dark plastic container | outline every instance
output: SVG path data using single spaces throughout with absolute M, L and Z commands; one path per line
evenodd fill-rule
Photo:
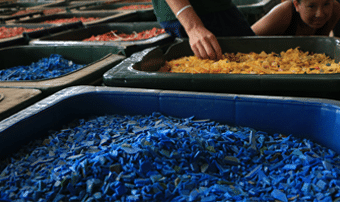
M 98 5 L 102 3 L 102 1 L 84 1 L 74 2 L 66 0 L 64 1 L 59 1 L 52 3 L 48 4 L 44 4 L 33 7 L 30 9 L 38 9 L 55 8 L 63 8 L 67 10 L 76 9 L 86 8 L 86 7 Z
M 50 20 L 64 19 L 76 17 L 78 18 L 81 17 L 88 18 L 93 17 L 100 18 L 100 19 L 88 22 L 83 22 L 84 25 L 93 25 L 112 22 L 121 22 L 130 21 L 137 18 L 138 17 L 136 12 L 134 11 L 121 11 L 123 12 L 116 11 L 113 11 L 109 12 L 76 12 L 60 13 L 38 17 L 30 19 L 24 20 L 19 20 L 14 23 L 15 24 L 51 24 L 49 23 L 44 23 L 45 21 Z M 62 24 L 66 24 L 67 23 L 62 23 Z M 56 24 L 56 25 L 60 25 L 60 24 Z
M 3 16 L 6 17 L 16 12 L 17 12 L 19 11 L 15 8 L 0 8 L 0 16 L 3 17 Z
M 5 4 L 0 4 L 0 8 L 16 8 L 18 10 L 25 9 L 25 8 L 38 6 L 50 4 L 56 3 L 52 1 L 48 1 L 46 2 L 13 2 Z
M 151 29 L 155 27 L 157 28 L 161 28 L 158 22 L 153 22 L 125 23 L 121 23 L 108 23 L 97 25 L 90 26 L 86 26 L 83 28 L 73 30 L 69 30 L 40 38 L 35 40 L 30 41 L 30 45 L 34 45 L 38 44 L 43 45 L 51 45 L 55 44 L 58 45 L 65 44 L 80 45 L 84 44 L 91 45 L 107 45 L 120 46 L 125 47 L 125 52 L 128 57 L 133 53 L 154 46 L 172 43 L 175 39 L 166 33 L 145 40 L 131 41 L 82 41 L 85 39 L 89 38 L 94 35 L 94 36 L 104 34 L 111 31 L 117 30 L 117 34 L 123 33 L 130 34 L 134 32 L 139 32 Z
M 9 2 L 11 3 L 6 3 L 0 4 L 0 16 L 3 17 L 10 17 L 11 15 L 16 13 L 20 11 L 29 9 L 33 7 L 45 5 L 50 4 L 55 2 Z
M 0 6 L 10 4 L 16 1 L 2 1 L 1 3 L 0 1 Z
M 176 43 L 166 50 L 155 47 L 136 53 L 104 74 L 103 82 L 107 86 L 133 87 L 196 91 L 251 94 L 314 97 L 336 99 L 340 99 L 340 74 L 289 74 L 285 75 L 273 74 L 269 75 L 245 74 L 200 74 L 178 73 L 168 73 L 156 72 L 162 67 L 166 61 L 184 56 L 194 55 L 186 38 Z M 241 52 L 245 53 L 254 52 L 259 53 L 263 51 L 268 53 L 273 52 L 279 53 L 288 49 L 299 47 L 303 51 L 307 51 L 317 53 L 324 53 L 339 62 L 340 60 L 340 47 L 338 38 L 323 37 L 310 36 L 306 37 L 281 37 L 231 37 L 218 39 L 223 53 Z
M 4 27 L 8 28 L 15 27 L 22 27 L 31 29 L 38 28 L 44 28 L 44 29 L 36 31 L 26 32 L 18 36 L 1 39 L 0 40 L 0 48 L 1 48 L 18 45 L 28 45 L 30 40 L 45 36 L 59 32 L 67 30 L 69 30 L 76 29 L 84 26 L 81 22 L 75 22 L 77 23 L 72 23 L 59 26 L 55 26 L 52 24 L 31 25 L 1 25 L 0 23 L 0 27 Z
M 126 115 L 150 115 L 154 112 L 159 112 L 168 116 L 187 118 L 193 116 L 197 119 L 208 119 L 233 126 L 247 126 L 271 134 L 276 133 L 309 139 L 340 153 L 339 143 L 340 139 L 339 133 L 340 129 L 340 102 L 326 99 L 311 99 L 284 97 L 252 96 L 232 94 L 201 93 L 139 89 L 84 86 L 77 86 L 64 89 L 23 110 L 0 122 L 0 154 L 2 158 L 20 148 L 28 142 L 37 138 L 46 136 L 48 130 L 60 130 L 61 126 L 68 123 L 77 118 L 86 118 L 91 116 L 115 114 Z
M 44 15 L 43 11 L 36 11 L 32 12 L 29 12 L 24 14 L 16 15 L 0 16 L 0 23 L 3 24 L 9 23 L 11 21 L 15 21 L 25 18 L 30 18 L 38 16 L 40 16 Z M 13 14 L 17 13 L 18 12 L 20 11 L 14 11 Z
M 7 88 L 0 88 L 0 120 L 2 120 L 27 107 L 42 99 L 42 94 L 40 90 L 36 89 L 29 89 Z
M 0 87 L 15 88 L 37 89 L 41 90 L 44 96 L 51 94 L 66 87 L 77 85 L 102 85 L 102 76 L 105 72 L 119 63 L 126 57 L 119 53 L 123 50 L 119 47 L 111 46 L 92 46 L 88 45 L 80 46 L 73 46 L 69 45 L 59 46 L 38 46 L 19 46 L 0 49 L 0 53 L 1 69 L 11 68 L 20 65 L 28 65 L 41 59 L 42 58 L 48 57 L 52 54 L 60 54 L 66 59 L 71 61 L 76 64 L 82 64 L 86 65 L 85 67 L 56 78 L 25 81 L 0 81 Z
M 11 15 L 23 10 L 29 10 L 35 8 L 39 8 L 43 6 L 56 4 L 59 2 L 51 1 L 48 1 L 44 2 L 14 2 L 1 5 L 0 3 L 0 15 L 2 16 L 11 17 Z M 37 11 L 38 13 L 40 9 L 36 9 Z
M 254 24 L 257 21 L 266 14 L 274 7 L 280 3 L 281 3 L 281 0 L 232 0 L 232 1 L 243 14 L 246 18 L 250 25 Z

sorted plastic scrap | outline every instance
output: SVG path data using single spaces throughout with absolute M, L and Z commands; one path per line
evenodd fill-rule
M 82 22 L 88 22 L 95 21 L 100 19 L 102 18 L 96 17 L 87 17 L 89 18 L 81 17 L 73 17 L 71 18 L 67 18 L 51 20 L 47 20 L 43 22 L 40 23 L 45 24 L 43 23 L 52 24 L 56 24 L 69 23 L 81 21 Z
M 132 34 L 121 33 L 117 34 L 117 30 L 115 30 L 99 35 L 93 35 L 89 38 L 82 40 L 85 41 L 130 41 L 143 40 L 151 38 L 165 33 L 165 30 L 163 29 L 155 28 L 155 27 L 149 30 L 145 30 L 141 32 L 138 32 L 138 33 L 134 31 Z
M 123 6 L 119 8 L 115 9 L 116 10 L 135 10 L 148 9 L 153 8 L 153 5 L 136 5 L 138 4 L 134 5 Z
M 60 12 L 64 12 L 67 10 L 60 8 L 53 8 L 49 9 L 44 9 L 43 11 L 44 15 L 48 15 L 55 14 Z M 21 10 L 11 15 L 13 16 L 22 15 L 35 12 L 39 12 L 39 10 L 33 10 L 28 9 L 24 10 Z
M 75 64 L 70 60 L 65 59 L 62 55 L 56 54 L 52 54 L 47 58 L 43 58 L 36 62 L 32 62 L 30 65 L 24 66 L 22 65 L 13 67 L 6 69 L 0 70 L 0 81 L 10 81 L 31 80 L 35 80 L 55 78 L 77 70 L 82 68 L 86 65 Z
M 217 74 L 215 73 L 230 74 L 329 74 L 340 73 L 340 63 L 323 53 L 316 53 L 300 50 L 300 46 L 295 48 L 291 48 L 286 51 L 281 51 L 281 53 L 267 53 L 263 51 L 259 53 L 252 52 L 248 53 L 225 53 L 222 59 L 217 61 L 206 59 L 200 59 L 195 56 L 187 56 L 171 60 L 166 62 L 161 71 L 168 71 L 174 73 L 210 73 Z
M 26 9 L 28 10 L 21 10 L 11 15 L 13 16 L 26 14 L 30 13 L 37 12 L 37 10 L 30 10 Z
M 25 32 L 31 32 L 44 29 L 43 27 L 37 28 L 33 28 L 17 27 L 0 27 L 0 39 L 12 37 L 17 36 Z
M 56 201 L 68 199 L 70 201 L 333 201 L 340 197 L 340 156 L 332 151 L 308 140 L 277 134 L 270 135 L 265 132 L 246 127 L 232 127 L 209 120 L 194 120 L 194 117 L 180 118 L 165 116 L 158 112 L 148 116 L 109 115 L 76 120 L 58 131 L 50 131 L 49 135 L 43 139 L 32 142 L 0 164 L 0 200 Z

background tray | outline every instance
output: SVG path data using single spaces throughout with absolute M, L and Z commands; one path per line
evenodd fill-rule
M 231 0 L 244 15 L 248 21 L 251 26 L 253 24 L 266 14 L 274 7 L 280 3 L 281 3 L 281 0 Z
M 99 17 L 100 19 L 88 22 L 83 22 L 84 25 L 94 25 L 103 23 L 114 22 L 128 21 L 129 20 L 136 19 L 137 15 L 138 14 L 134 11 L 121 11 L 123 12 L 115 11 L 113 11 L 109 12 L 76 12 L 60 13 L 49 15 L 42 16 L 30 19 L 16 21 L 14 24 L 51 24 L 49 23 L 43 23 L 48 20 L 53 20 L 69 18 L 78 17 L 76 18 L 82 17 L 86 18 L 95 17 Z M 67 23 L 61 23 L 64 24 L 69 24 Z M 57 24 L 55 25 L 59 25 L 61 24 Z
M 100 1 L 70 1 L 66 0 L 64 1 L 57 1 L 53 3 L 47 4 L 38 5 L 34 7 L 31 7 L 31 9 L 38 9 L 55 8 L 63 8 L 67 10 L 74 9 L 87 8 L 85 7 L 91 6 L 98 5 L 104 2 Z
M 80 21 L 75 23 L 65 24 L 60 26 L 56 26 L 52 24 L 44 24 L 38 25 L 34 24 L 12 25 L 1 25 L 0 23 L 0 27 L 12 28 L 13 27 L 22 27 L 30 29 L 39 28 L 44 28 L 41 30 L 33 31 L 29 32 L 25 32 L 22 34 L 17 36 L 1 39 L 0 40 L 0 48 L 2 48 L 17 45 L 28 45 L 30 40 L 45 36 L 66 30 L 70 30 L 80 28 L 78 27 L 83 27 L 83 25 Z
M 123 33 L 130 34 L 134 31 L 138 33 L 142 31 L 149 30 L 155 27 L 157 28 L 161 28 L 158 22 L 134 22 L 127 23 L 121 22 L 123 23 L 107 23 L 98 25 L 88 26 L 81 28 L 73 30 L 69 30 L 51 35 L 39 38 L 35 40 L 30 41 L 30 45 L 60 45 L 64 44 L 81 45 L 85 44 L 90 45 L 107 45 L 120 46 L 125 47 L 125 53 L 128 57 L 135 52 L 154 46 L 161 45 L 174 42 L 174 38 L 169 35 L 165 33 L 149 39 L 144 40 L 130 41 L 82 41 L 85 39 L 89 38 L 94 35 L 94 36 L 104 34 L 113 30 L 117 30 L 117 34 Z
M 48 57 L 52 54 L 61 54 L 65 59 L 73 61 L 76 64 L 84 64 L 87 66 L 59 77 L 48 79 L 24 81 L 0 81 L 0 87 L 23 88 L 30 89 L 32 88 L 41 90 L 44 96 L 46 96 L 64 88 L 75 85 L 100 85 L 102 82 L 102 75 L 108 70 L 122 61 L 126 57 L 120 54 L 121 48 L 113 46 L 92 46 L 88 45 L 80 46 L 73 46 L 69 45 L 59 46 L 49 46 L 40 45 L 35 46 L 19 46 L 0 49 L 0 60 L 2 63 L 0 68 L 4 69 L 21 65 L 28 65 L 41 59 L 42 58 Z M 18 55 L 21 58 L 18 60 Z

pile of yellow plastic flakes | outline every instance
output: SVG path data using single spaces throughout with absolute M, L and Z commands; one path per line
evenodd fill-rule
M 340 68 L 339 63 L 335 63 L 335 61 L 324 54 L 304 52 L 298 48 L 290 49 L 285 52 L 283 51 L 279 54 L 273 52 L 269 54 L 265 53 L 264 51 L 259 54 L 252 52 L 247 54 L 245 53 L 225 53 L 222 60 L 217 61 L 206 59 L 199 59 L 195 56 L 184 57 L 166 62 L 165 67 L 169 72 L 176 73 L 214 73 L 237 74 L 321 74 L 340 73 Z

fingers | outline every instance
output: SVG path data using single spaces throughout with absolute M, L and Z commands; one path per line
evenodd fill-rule
M 194 53 L 198 58 L 203 59 L 219 60 L 222 59 L 222 51 L 218 42 L 214 35 L 210 36 L 212 37 L 204 37 L 200 40 L 198 40 L 194 43 L 191 44 L 191 47 Z
M 211 44 L 215 54 L 216 54 L 216 60 L 218 60 L 222 59 L 222 50 L 216 38 L 214 36 L 214 40 L 211 41 Z
M 209 46 L 208 44 L 202 45 L 202 44 L 199 40 L 196 44 L 192 45 L 192 49 L 196 56 L 201 59 L 209 59 L 211 58 L 208 54 L 206 50 L 210 47 Z M 211 49 L 209 53 L 210 55 L 211 53 Z

